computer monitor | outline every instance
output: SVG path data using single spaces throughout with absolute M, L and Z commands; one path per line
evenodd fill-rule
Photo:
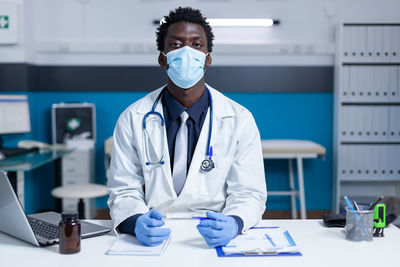
M 0 149 L 1 147 L 1 135 L 8 134 L 27 133 L 31 131 L 30 118 L 29 108 L 28 97 L 27 95 L 0 95 Z

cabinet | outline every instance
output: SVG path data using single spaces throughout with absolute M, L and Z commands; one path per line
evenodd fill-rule
M 344 205 L 343 196 L 347 195 L 352 199 L 362 203 L 369 203 L 381 195 L 390 196 L 400 196 L 400 23 L 341 23 L 337 30 L 337 50 L 335 60 L 334 125 L 334 161 L 333 210 L 339 212 Z
M 88 148 L 83 150 L 75 150 L 62 158 L 62 185 L 81 184 L 94 183 L 94 148 Z M 66 198 L 62 200 L 62 211 L 77 211 L 78 199 L 68 199 Z M 84 199 L 85 207 L 85 218 L 93 218 L 95 205 L 95 199 Z
M 62 143 L 67 145 L 68 148 L 75 151 L 62 158 L 62 177 L 61 181 L 62 185 L 83 184 L 94 183 L 95 171 L 94 167 L 95 157 L 96 126 L 95 105 L 90 103 L 61 103 L 52 105 L 52 121 L 53 143 L 58 144 Z M 62 201 L 62 210 L 65 211 L 77 210 L 78 199 L 72 199 L 64 198 Z M 95 207 L 95 199 L 84 199 L 85 205 L 85 218 L 92 218 Z

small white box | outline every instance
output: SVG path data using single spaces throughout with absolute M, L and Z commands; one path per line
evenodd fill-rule
M 18 30 L 19 26 L 18 11 L 18 7 L 16 3 L 0 2 L 0 45 L 5 44 L 7 45 L 12 44 L 16 44 L 18 41 Z

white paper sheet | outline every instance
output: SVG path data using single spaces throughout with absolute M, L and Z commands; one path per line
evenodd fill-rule
M 163 254 L 167 247 L 172 236 L 159 245 L 151 247 L 152 246 L 147 246 L 142 243 L 134 236 L 127 234 L 120 234 L 112 246 L 107 250 L 106 255 L 125 255 L 148 256 L 159 256 Z

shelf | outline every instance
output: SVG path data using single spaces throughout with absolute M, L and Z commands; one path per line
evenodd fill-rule
M 342 65 L 345 66 L 400 66 L 400 62 L 343 62 Z
M 343 106 L 400 106 L 400 101 L 393 101 L 383 102 L 377 101 L 371 102 L 363 101 L 357 102 L 359 101 L 344 101 L 340 103 Z
M 334 200 L 333 207 L 337 213 L 343 204 L 343 195 L 347 195 L 352 198 L 372 197 L 372 200 L 379 195 L 400 195 L 400 167 L 397 159 L 400 159 L 400 130 L 397 126 L 400 118 L 400 98 L 398 84 L 400 65 L 400 38 L 400 23 L 373 23 L 359 23 L 349 22 L 339 24 L 336 38 L 338 47 L 336 55 L 335 73 L 334 124 Z
M 342 177 L 340 181 L 342 183 L 349 183 L 354 182 L 361 183 L 359 182 L 368 183 L 372 183 L 391 182 L 400 182 L 400 177 L 394 178 L 356 178 L 344 178 Z
M 400 145 L 400 141 L 395 142 L 389 141 L 382 141 L 378 142 L 374 141 L 341 141 L 340 144 L 343 145 Z
M 343 26 L 400 26 L 400 23 L 363 23 L 357 22 L 359 23 L 343 23 Z

